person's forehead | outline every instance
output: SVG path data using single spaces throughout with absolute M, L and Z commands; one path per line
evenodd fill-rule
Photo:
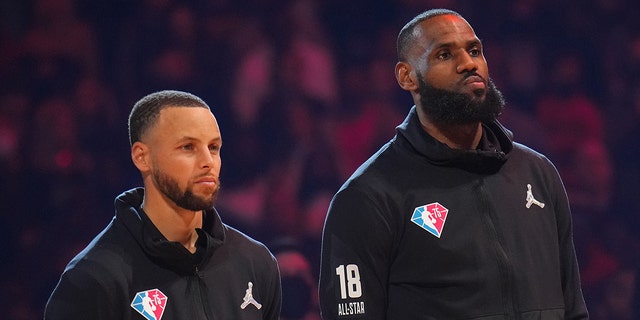
M 161 130 L 166 134 L 171 134 L 180 135 L 186 132 L 189 132 L 193 134 L 202 133 L 216 134 L 219 130 L 217 126 L 217 121 L 209 109 L 198 107 L 175 107 L 171 106 L 163 109 L 156 124 L 156 128 Z
M 424 41 L 427 46 L 435 46 L 456 41 L 472 41 L 478 39 L 473 29 L 465 19 L 455 15 L 447 14 L 445 15 L 436 16 L 422 21 L 414 31 L 414 36 L 422 41 Z
M 209 118 L 213 118 L 213 115 L 209 109 L 201 107 L 196 107 L 176 106 L 170 105 L 163 108 L 160 112 L 159 118 L 166 120 L 177 120 L 185 118 L 200 118 L 204 117 Z

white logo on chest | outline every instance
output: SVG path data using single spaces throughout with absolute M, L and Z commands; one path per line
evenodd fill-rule
M 244 295 L 243 301 L 244 301 L 241 305 L 241 309 L 244 309 L 250 304 L 254 305 L 257 309 L 261 309 L 262 305 L 256 301 L 253 297 L 252 293 L 252 289 L 253 285 L 252 282 L 248 282 L 248 287 L 246 290 L 245 297 Z
M 533 203 L 541 208 L 544 208 L 545 204 L 535 199 L 532 192 L 532 186 L 529 184 L 527 184 L 527 188 L 528 188 L 526 195 L 526 205 L 525 203 L 526 208 L 530 208 Z

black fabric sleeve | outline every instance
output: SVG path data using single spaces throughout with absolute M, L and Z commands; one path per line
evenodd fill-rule
M 81 269 L 71 269 L 64 272 L 48 301 L 45 310 L 44 320 L 69 320 L 92 319 L 97 320 L 118 319 L 122 316 L 117 314 L 118 310 L 114 307 L 110 300 L 110 296 L 105 289 L 97 279 L 89 273 L 85 272 Z
M 322 318 L 326 320 L 331 319 L 384 319 L 386 312 L 388 274 L 393 240 L 390 223 L 383 212 L 381 202 L 355 188 L 346 188 L 337 193 L 331 203 L 325 223 L 323 235 L 319 289 L 319 296 Z
M 555 203 L 559 242 L 562 280 L 565 308 L 565 319 L 569 320 L 578 319 L 588 319 L 588 314 L 581 287 L 579 271 L 573 239 L 573 235 L 571 214 L 569 202 L 564 186 L 558 173 L 554 166 L 550 164 L 550 173 L 548 178 L 551 182 L 551 187 L 555 196 L 556 194 Z
M 282 298 L 282 291 L 281 286 L 280 275 L 278 267 L 276 258 L 272 255 L 271 256 L 272 260 L 268 263 L 269 267 L 267 271 L 268 273 L 267 277 L 270 279 L 270 285 L 268 289 L 269 293 L 265 296 L 270 297 L 270 300 L 266 304 L 263 316 L 263 320 L 279 320 L 281 308 Z

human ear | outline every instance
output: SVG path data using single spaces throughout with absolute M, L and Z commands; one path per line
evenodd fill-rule
M 143 172 L 148 171 L 150 167 L 148 158 L 149 154 L 148 146 L 141 142 L 135 142 L 131 148 L 131 157 L 134 164 L 138 169 L 139 171 Z
M 400 87 L 405 90 L 410 91 L 416 90 L 418 88 L 417 84 L 415 80 L 415 74 L 412 67 L 409 63 L 400 61 L 396 64 L 395 69 L 395 73 L 396 79 Z

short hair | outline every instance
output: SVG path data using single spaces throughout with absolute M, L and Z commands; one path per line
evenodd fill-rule
M 439 8 L 437 9 L 431 9 L 424 12 L 418 15 L 411 20 L 403 27 L 399 33 L 397 40 L 397 53 L 399 61 L 406 61 L 409 49 L 411 48 L 414 37 L 414 31 L 417 25 L 424 21 L 437 16 L 446 15 L 454 15 L 464 19 L 460 14 L 452 10 Z
M 210 110 L 209 106 L 200 98 L 190 93 L 186 92 L 171 90 L 165 90 L 152 93 L 144 97 L 136 102 L 130 113 L 128 120 L 129 141 L 131 145 L 141 140 L 141 138 L 150 128 L 154 126 L 162 110 L 169 107 L 200 107 Z

